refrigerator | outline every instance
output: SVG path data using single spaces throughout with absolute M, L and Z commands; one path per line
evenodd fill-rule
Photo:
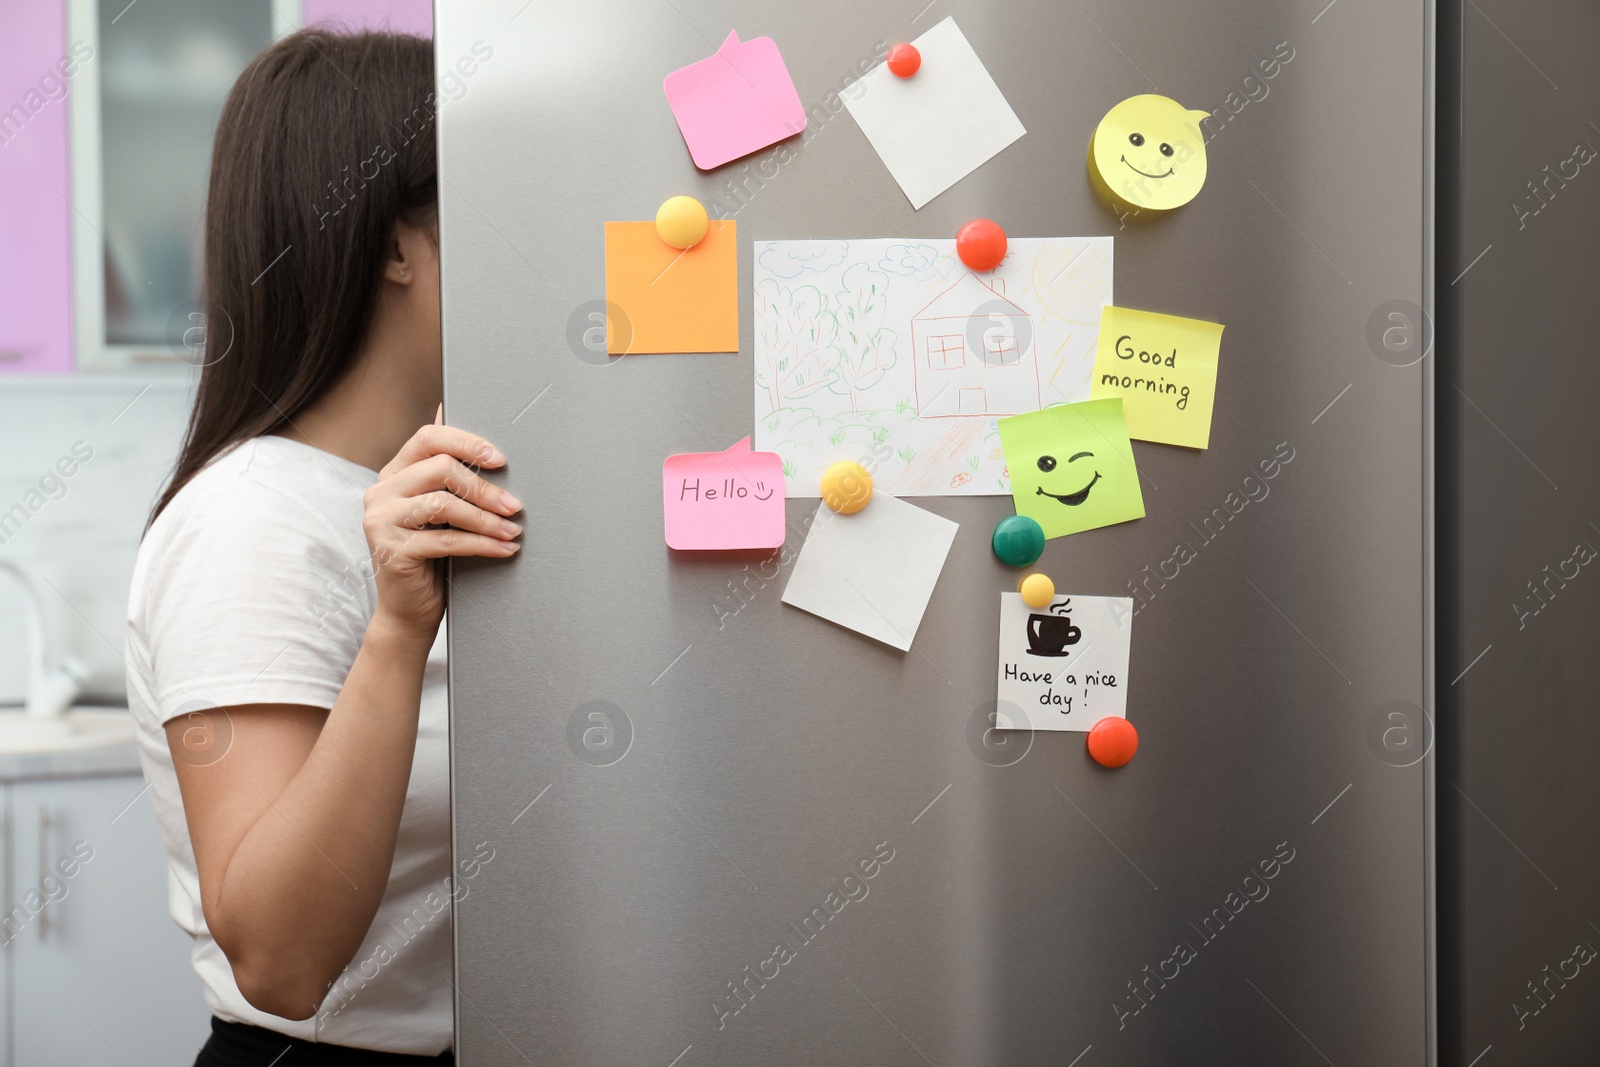
M 436 41 L 446 420 L 490 438 L 511 460 L 494 478 L 527 503 L 523 552 L 511 562 L 455 561 L 449 584 L 458 1058 L 464 1064 L 847 1065 L 1434 1063 L 1432 527 L 1432 6 L 1426 3 L 1273 5 L 945 0 L 891 4 L 601 0 L 581 4 L 437 0 Z M 1113 771 L 1088 759 L 1083 732 L 996 730 L 996 626 L 1019 575 L 991 552 L 992 528 L 1014 509 L 1010 496 L 906 495 L 959 527 L 911 647 L 903 652 L 782 602 L 817 498 L 790 494 L 785 547 L 770 552 L 678 553 L 664 544 L 661 463 L 670 454 L 719 450 L 755 432 L 753 290 L 757 241 L 949 238 L 974 218 L 995 218 L 1015 237 L 1110 237 L 1116 304 L 1225 324 L 1208 448 L 1134 442 L 1145 517 L 1049 541 L 1037 565 L 1064 593 L 1134 598 L 1126 715 L 1141 739 L 1135 759 Z M 913 40 L 953 17 L 1027 131 L 922 208 L 913 207 L 841 99 L 893 44 Z M 609 355 L 604 223 L 648 219 L 672 195 L 692 195 L 737 224 L 738 353 Z M 776 41 L 808 117 L 803 133 L 714 170 L 696 168 L 662 91 L 665 74 L 710 56 L 731 33 Z M 1206 112 L 1208 177 L 1193 202 L 1169 212 L 1113 210 L 1092 188 L 1085 159 L 1096 124 L 1117 101 L 1147 92 Z
M 1594 773 L 1600 598 L 1591 577 L 1600 539 L 1600 473 L 1594 463 L 1598 432 L 1587 402 L 1600 381 L 1593 353 L 1591 310 L 1600 275 L 1592 250 L 1600 209 L 1588 172 L 1600 139 L 1591 108 L 1600 84 L 1590 57 L 1600 39 L 1600 8 L 1563 4 L 1548 18 L 1519 23 L 1496 6 L 1442 9 L 1439 45 L 1439 568 L 1439 865 L 1440 1055 L 1442 1062 L 1558 1065 L 1600 1062 L 1600 1037 L 1585 976 L 1600 936 L 1590 904 L 1600 871 L 1591 843 L 1600 829 L 1600 785 Z

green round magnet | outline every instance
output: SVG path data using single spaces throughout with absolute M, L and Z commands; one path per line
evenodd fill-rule
M 1031 517 L 1020 515 L 1011 515 L 1000 520 L 993 531 L 992 546 L 997 557 L 1004 563 L 1013 567 L 1026 567 L 1036 562 L 1042 554 L 1046 540 L 1041 525 Z

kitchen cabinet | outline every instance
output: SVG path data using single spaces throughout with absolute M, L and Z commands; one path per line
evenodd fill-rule
M 11 1039 L 14 1030 L 10 992 L 13 959 L 8 944 L 0 946 L 0 1066 L 9 1067 Z M 13 834 L 8 789 L 0 782 L 0 900 L 8 910 L 13 899 L 10 855 Z M 0 925 L 0 941 L 9 941 L 10 931 Z M 0 923 L 5 917 L 0 914 Z
M 300 26 L 321 23 L 346 30 L 381 29 L 428 35 L 433 17 L 429 0 L 243 0 L 221 5 L 194 0 L 135 6 L 123 0 L 43 0 L 7 14 L 7 35 L 0 39 L 0 183 L 0 249 L 25 249 L 26 255 L 0 256 L 0 370 L 64 372 L 77 369 L 184 375 L 205 362 L 206 320 L 197 300 L 206 178 L 216 117 L 236 76 L 259 50 Z
M 170 920 L 167 869 L 159 829 L 135 759 L 128 773 L 88 777 L 7 780 L 3 784 L 5 889 L 8 921 L 0 930 L 0 940 L 8 940 L 0 985 L 6 1023 L 0 1066 L 25 1067 L 72 1064 L 76 1067 L 153 1067 L 191 1063 L 210 1028 L 201 984 L 190 964 L 190 939 Z

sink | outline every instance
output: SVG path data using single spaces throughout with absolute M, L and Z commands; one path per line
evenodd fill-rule
M 135 735 L 132 717 L 126 708 L 91 707 L 75 707 L 58 716 L 43 718 L 27 715 L 20 708 L 0 710 L 0 755 L 51 752 L 109 747 L 133 744 Z

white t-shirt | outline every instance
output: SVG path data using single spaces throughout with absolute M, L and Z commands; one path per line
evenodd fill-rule
M 250 704 L 299 704 L 331 709 L 352 666 L 378 599 L 362 527 L 364 491 L 378 479 L 374 471 L 287 438 L 268 436 L 251 440 L 213 461 L 180 490 L 147 532 L 137 556 L 130 595 L 126 649 L 129 697 L 145 772 L 169 861 L 169 897 L 172 916 L 194 939 L 193 961 L 214 1015 L 316 1042 L 431 1056 L 452 1047 L 452 938 L 447 697 L 443 627 L 426 663 L 415 754 L 387 887 L 367 937 L 312 1019 L 293 1021 L 259 1012 L 240 995 L 225 955 L 210 935 L 201 909 L 199 880 L 164 722 L 200 710 Z M 229 720 L 216 712 L 190 718 L 197 732 L 184 757 L 205 763 L 227 758 Z

